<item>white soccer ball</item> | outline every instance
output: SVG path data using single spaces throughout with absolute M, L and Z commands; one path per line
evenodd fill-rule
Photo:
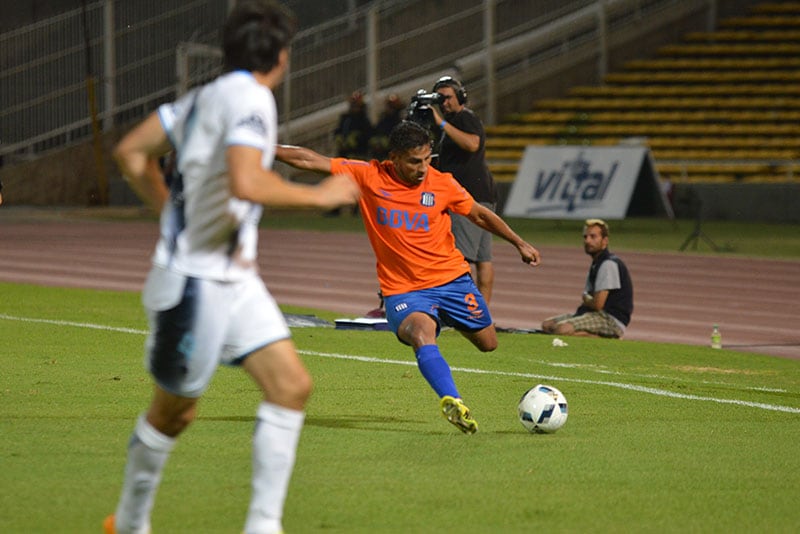
M 524 393 L 518 405 L 519 418 L 522 425 L 531 433 L 554 433 L 566 423 L 568 415 L 568 407 L 566 397 L 557 389 L 548 385 L 539 384 Z

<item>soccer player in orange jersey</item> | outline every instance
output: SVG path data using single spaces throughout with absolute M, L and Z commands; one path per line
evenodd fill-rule
M 440 172 L 430 166 L 432 149 L 430 137 L 426 129 L 413 122 L 404 121 L 392 130 L 389 141 L 390 159 L 365 161 L 326 157 L 307 148 L 279 145 L 275 158 L 297 168 L 325 173 L 347 174 L 353 178 L 361 190 L 360 207 L 364 225 L 377 260 L 377 272 L 381 293 L 385 299 L 387 321 L 399 340 L 413 348 L 421 373 L 439 397 L 443 415 L 463 432 L 470 434 L 477 430 L 477 424 L 463 402 L 454 382 L 450 368 L 439 351 L 437 339 L 442 324 L 454 327 L 482 351 L 493 351 L 497 346 L 496 331 L 486 302 L 470 276 L 470 267 L 456 247 L 451 229 L 450 213 L 457 213 L 514 245 L 525 263 L 535 266 L 541 262 L 538 250 L 518 236 L 498 215 L 476 202 L 451 174 Z

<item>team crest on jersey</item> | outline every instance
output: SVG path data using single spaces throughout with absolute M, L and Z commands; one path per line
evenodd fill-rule
M 265 123 L 262 117 L 257 114 L 253 114 L 239 121 L 236 125 L 236 127 L 241 127 L 246 128 L 261 136 L 266 135 L 267 128 Z
M 426 207 L 430 207 L 434 206 L 435 202 L 435 197 L 433 193 L 429 192 L 422 192 L 420 201 L 421 205 Z

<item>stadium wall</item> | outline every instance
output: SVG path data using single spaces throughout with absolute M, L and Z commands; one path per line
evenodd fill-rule
M 691 184 L 679 183 L 674 185 L 672 198 L 675 217 L 681 219 L 694 219 L 699 216 L 701 220 L 724 220 L 789 224 L 800 224 L 800 212 L 797 208 L 800 204 L 800 183 L 764 184 Z M 502 213 L 512 185 L 511 181 L 498 184 L 498 213 Z M 701 201 L 699 213 L 689 199 L 697 199 Z
M 774 184 L 744 183 L 742 184 L 675 184 L 674 189 L 674 200 L 693 196 L 701 201 L 699 215 L 702 220 L 729 220 L 800 224 L 800 183 L 784 183 Z M 673 201 L 677 217 L 684 218 L 695 218 L 699 214 L 684 203 Z
M 8 205 L 32 205 L 39 206 L 62 205 L 91 205 L 96 202 L 97 185 L 92 177 L 97 175 L 91 142 L 58 151 L 37 160 L 0 168 L 0 179 L 5 184 L 4 197 Z M 800 203 L 800 184 L 678 184 L 674 185 L 676 197 L 694 190 L 703 201 L 703 217 L 707 219 L 734 219 L 773 222 L 800 223 L 800 213 L 796 208 Z M 502 97 L 496 104 L 498 117 L 530 108 L 536 100 L 564 95 L 572 87 L 578 85 L 594 85 L 601 82 L 598 71 L 596 54 L 587 49 L 584 59 L 565 69 L 555 65 L 544 67 L 553 73 L 528 85 L 522 89 Z M 687 31 L 700 31 L 707 28 L 707 17 L 693 14 L 677 21 L 666 29 L 655 31 L 636 41 L 636 46 L 615 37 L 609 44 L 608 71 L 616 70 L 628 60 L 652 56 L 661 45 L 677 42 Z M 109 200 L 111 205 L 128 205 L 137 203 L 135 196 L 114 169 L 108 154 L 121 133 L 117 130 L 104 133 L 103 140 L 104 164 L 109 173 Z M 758 2 L 751 0 L 728 0 L 717 3 L 717 19 L 744 13 L 748 7 Z M 508 194 L 511 184 L 498 184 L 501 209 Z M 479 114 L 486 112 L 478 91 L 471 91 L 471 96 L 476 96 L 475 109 Z M 675 206 L 676 217 L 691 218 L 693 213 Z

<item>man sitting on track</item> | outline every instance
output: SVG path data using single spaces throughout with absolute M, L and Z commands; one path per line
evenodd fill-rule
M 546 319 L 542 324 L 542 330 L 549 334 L 622 338 L 633 311 L 633 286 L 627 267 L 622 261 L 608 250 L 609 233 L 607 223 L 600 219 L 588 219 L 585 223 L 583 234 L 585 252 L 593 257 L 586 283 L 581 304 L 574 314 L 564 314 Z

